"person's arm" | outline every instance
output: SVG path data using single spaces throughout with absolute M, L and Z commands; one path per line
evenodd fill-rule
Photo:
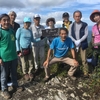
M 80 39 L 81 42 L 85 40 L 87 38 L 88 34 L 88 26 L 85 27 L 85 32 L 84 36 Z
M 74 66 L 78 67 L 77 66 L 79 65 L 77 61 L 76 60 L 75 52 L 74 47 L 74 45 L 71 39 L 70 40 L 70 48 L 72 56 L 73 62 L 74 62 Z
M 0 57 L 0 65 L 2 65 L 2 59 Z
M 74 66 L 75 66 L 77 67 L 79 64 L 77 60 L 76 62 L 75 51 L 74 49 L 71 49 L 71 53 L 73 58 Z
M 94 34 L 92 32 L 92 45 L 94 45 Z
M 47 55 L 47 59 L 46 60 L 43 64 L 44 67 L 48 67 L 50 57 L 51 53 L 51 51 L 53 50 L 49 49 Z
M 48 67 L 50 57 L 52 49 L 53 50 L 54 50 L 56 42 L 55 41 L 57 40 L 54 39 L 50 45 L 50 47 L 47 54 L 47 58 L 43 65 L 44 67 Z
M 72 58 L 75 59 L 76 59 L 75 54 L 75 50 L 72 48 L 71 50 Z
M 20 52 L 21 54 L 20 45 L 20 33 L 21 35 L 20 31 L 21 31 L 19 27 L 16 33 L 16 48 L 18 55 L 20 54 L 21 56 Z
M 72 23 L 69 27 L 69 36 L 72 40 L 75 44 L 75 41 L 77 41 L 73 38 L 71 34 L 72 34 L 71 27 L 72 27 Z

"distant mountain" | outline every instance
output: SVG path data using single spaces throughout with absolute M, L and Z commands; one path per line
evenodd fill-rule
M 88 26 L 89 31 L 93 30 L 92 29 L 92 26 Z
M 89 31 L 88 34 L 88 43 L 91 42 L 92 38 L 92 31 Z
M 91 42 L 92 40 L 92 26 L 88 26 L 88 31 L 89 29 L 88 36 L 88 42 Z

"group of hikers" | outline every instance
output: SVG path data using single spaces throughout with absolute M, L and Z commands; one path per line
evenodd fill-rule
M 8 99 L 12 96 L 11 95 L 8 90 L 7 81 L 8 83 L 8 76 L 12 77 L 11 78 L 12 84 L 12 89 L 15 91 L 19 91 L 19 92 L 23 91 L 23 87 L 19 86 L 17 80 L 17 71 L 18 63 L 19 61 L 22 68 L 22 70 L 23 74 L 26 81 L 32 81 L 34 77 L 34 71 L 35 73 L 41 70 L 38 70 L 44 68 L 45 74 L 45 78 L 43 79 L 46 83 L 50 78 L 50 66 L 55 63 L 59 62 L 64 63 L 70 65 L 70 68 L 68 72 L 68 76 L 73 80 L 77 79 L 74 75 L 74 74 L 76 70 L 80 65 L 78 61 L 78 54 L 80 53 L 81 58 L 83 67 L 83 70 L 84 76 L 88 76 L 88 71 L 89 73 L 88 66 L 86 60 L 86 50 L 88 47 L 88 43 L 87 39 L 88 35 L 88 25 L 85 21 L 84 23 L 81 19 L 82 17 L 82 12 L 78 10 L 73 13 L 74 22 L 73 22 L 69 20 L 70 16 L 67 12 L 63 13 L 62 16 L 63 22 L 62 27 L 59 28 L 59 36 L 55 37 L 43 37 L 42 34 L 42 30 L 51 29 L 57 28 L 55 26 L 56 23 L 55 18 L 51 17 L 46 20 L 46 28 L 42 25 L 40 23 L 41 18 L 39 14 L 35 14 L 33 17 L 33 22 L 34 22 L 31 26 L 32 21 L 30 17 L 25 17 L 23 20 L 23 27 L 19 27 L 21 26 L 19 24 L 15 22 L 17 15 L 14 11 L 11 11 L 7 14 L 1 14 L 0 17 L 0 26 L 1 24 L 0 33 L 0 55 L 1 85 L 1 90 L 2 90 L 1 94 L 4 98 Z M 93 26 L 92 31 L 92 41 L 91 39 L 94 49 L 95 50 L 99 50 L 100 40 L 100 12 L 99 10 L 95 10 L 90 14 L 90 19 L 91 21 L 97 23 Z M 46 55 L 45 49 L 45 45 L 48 45 L 49 49 L 48 48 L 47 57 L 45 61 L 45 53 Z M 70 49 L 71 53 L 71 55 L 69 58 L 68 55 L 67 55 Z

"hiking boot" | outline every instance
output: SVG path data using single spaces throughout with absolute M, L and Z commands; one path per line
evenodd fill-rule
M 21 92 L 25 89 L 23 87 L 19 86 L 13 86 L 13 91 Z
M 50 77 L 45 77 L 43 80 L 43 82 L 47 82 L 52 78 Z
M 31 72 L 29 75 L 29 76 L 31 82 L 34 78 L 33 74 Z
M 77 77 L 68 75 L 69 78 L 73 81 L 77 80 L 76 79 L 76 78 Z
M 29 81 L 29 74 L 25 74 L 24 77 L 26 81 Z
M 11 98 L 11 96 L 8 91 L 9 90 L 5 90 L 1 92 L 1 96 L 2 96 L 6 99 L 7 99 Z

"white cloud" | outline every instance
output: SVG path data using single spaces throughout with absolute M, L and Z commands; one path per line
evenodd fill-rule
M 19 0 L 10 0 L 4 1 L 6 0 L 0 0 L 0 8 L 3 8 L 1 7 L 6 8 L 22 8 L 26 6 Z
M 89 4 L 96 4 L 100 3 L 100 0 L 77 0 L 78 3 Z
M 1 9 L 0 13 L 7 13 L 12 10 L 14 10 L 17 14 L 17 16 L 16 21 L 21 24 L 23 23 L 23 20 L 25 16 L 30 16 L 32 18 L 34 14 L 38 13 L 39 14 L 41 15 L 41 24 L 45 25 L 46 19 L 50 17 L 54 17 L 56 20 L 56 25 L 58 26 L 62 24 L 62 14 L 65 12 L 69 12 L 70 16 L 70 19 L 73 20 L 73 16 L 72 15 L 74 11 L 78 9 L 86 13 L 83 13 L 84 17 L 83 16 L 83 20 L 89 23 L 90 24 L 92 24 L 88 17 L 91 13 L 93 9 L 99 9 L 100 5 L 100 0 L 72 0 L 44 0 L 39 1 L 35 0 L 7 0 L 7 2 L 6 2 L 2 0 L 0 0 L 0 9 Z M 79 5 L 82 4 L 80 5 L 85 4 L 87 5 L 85 5 L 80 7 Z M 91 7 L 91 4 L 95 4 L 93 5 L 92 6 L 94 7 Z
M 56 6 L 64 4 L 65 2 L 69 2 L 71 0 L 56 0 L 58 1 L 52 0 L 42 0 L 39 2 L 38 2 L 35 0 L 28 0 L 29 2 L 28 3 L 35 6 L 35 5 L 47 7 L 54 6 Z

